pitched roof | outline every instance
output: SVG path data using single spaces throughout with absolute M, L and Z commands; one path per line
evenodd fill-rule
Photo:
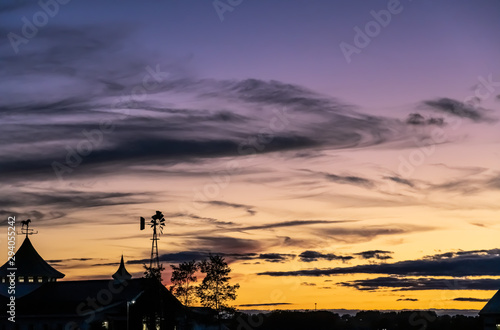
M 496 292 L 496 293 L 487 303 L 479 313 L 480 315 L 495 314 L 500 314 L 500 290 Z
M 180 302 L 162 285 L 153 279 L 138 278 L 129 280 L 124 282 L 119 282 L 112 279 L 106 280 L 66 281 L 44 283 L 43 285 L 31 293 L 23 297 L 16 300 L 16 311 L 20 316 L 35 315 L 78 315 L 83 317 L 89 313 L 96 312 L 103 309 L 119 307 L 124 308 L 127 302 L 133 301 L 139 297 L 144 301 L 157 301 L 158 297 L 156 295 L 161 294 L 165 304 L 170 310 L 180 310 L 184 308 Z M 0 296 L 0 304 L 8 302 L 8 297 L 4 297 Z
M 33 246 L 28 237 L 26 237 L 23 243 L 16 252 L 15 257 L 16 276 L 40 276 L 52 278 L 62 278 L 66 275 L 58 271 L 48 264 L 38 253 Z M 11 272 L 6 269 L 12 267 L 6 262 L 0 269 L 0 276 L 6 276 Z

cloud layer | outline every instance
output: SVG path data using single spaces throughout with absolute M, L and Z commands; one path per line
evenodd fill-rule
M 454 277 L 477 276 L 500 276 L 500 257 L 497 249 L 491 250 L 463 251 L 434 255 L 417 260 L 400 261 L 395 263 L 388 263 L 361 265 L 350 267 L 344 267 L 321 269 L 306 269 L 294 271 L 273 272 L 273 271 L 260 273 L 259 275 L 278 276 L 324 276 L 344 274 L 381 274 L 405 276 L 445 276 Z

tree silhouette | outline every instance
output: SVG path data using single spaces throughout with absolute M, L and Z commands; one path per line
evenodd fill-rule
M 230 275 L 231 269 L 230 268 L 222 256 L 214 256 L 210 255 L 208 260 L 205 260 L 199 263 L 200 271 L 206 275 L 201 284 L 197 287 L 196 291 L 202 305 L 216 310 L 219 316 L 220 316 L 222 310 L 229 309 L 227 302 L 236 299 L 236 291 L 239 287 L 239 284 L 233 285 L 229 285 Z
M 160 282 L 162 281 L 161 272 L 165 269 L 162 263 L 159 268 L 154 266 L 150 267 L 145 264 L 143 264 L 144 269 L 145 269 L 144 273 L 144 277 L 147 278 L 155 278 Z
M 194 302 L 196 298 L 196 288 L 190 284 L 197 281 L 195 274 L 199 267 L 197 263 L 193 260 L 188 262 L 181 263 L 177 266 L 171 265 L 172 270 L 171 281 L 172 285 L 170 288 L 171 292 L 186 306 L 190 306 Z

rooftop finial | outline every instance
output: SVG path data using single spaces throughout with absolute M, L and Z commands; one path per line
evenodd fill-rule
M 120 264 L 118 269 L 112 276 L 115 280 L 119 281 L 123 281 L 130 280 L 132 277 L 130 273 L 126 270 L 124 260 L 123 255 L 122 253 Z

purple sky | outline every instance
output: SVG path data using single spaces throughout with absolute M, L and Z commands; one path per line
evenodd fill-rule
M 257 2 L 246 0 L 220 14 L 211 1 L 107 2 L 73 0 L 48 9 L 50 16 L 36 3 L 7 1 L 0 5 L 1 34 L 0 57 L 2 79 L 0 83 L 0 215 L 30 217 L 41 233 L 36 239 L 49 259 L 69 259 L 59 266 L 72 278 L 110 274 L 119 255 L 124 252 L 133 273 L 140 274 L 140 260 L 148 257 L 147 233 L 136 231 L 137 218 L 162 210 L 170 224 L 161 246 L 166 264 L 200 256 L 209 251 L 227 255 L 242 286 L 239 304 L 249 304 L 261 290 L 279 285 L 275 271 L 304 282 L 295 271 L 312 268 L 331 269 L 345 266 L 355 270 L 357 278 L 337 275 L 330 288 L 353 298 L 343 304 L 322 292 L 319 299 L 328 308 L 349 308 L 367 300 L 365 307 L 412 308 L 412 301 L 395 303 L 400 297 L 368 292 L 358 289 L 371 284 L 363 274 L 396 275 L 387 269 L 358 268 L 369 262 L 410 262 L 440 269 L 441 264 L 426 263 L 426 256 L 464 249 L 471 253 L 451 256 L 451 263 L 495 257 L 500 182 L 498 109 L 500 90 L 499 1 L 275 1 Z M 304 287 L 295 291 L 283 289 L 296 309 L 313 302 Z M 462 303 L 449 298 L 441 302 L 446 308 L 479 308 L 478 302 Z M 61 252 L 49 235 L 62 235 L 76 246 Z M 360 47 L 358 31 L 368 28 L 379 26 Z M 69 258 L 104 258 L 91 268 Z M 493 284 L 473 283 L 481 287 L 481 298 L 490 297 Z M 418 292 L 419 307 L 429 306 L 430 294 Z M 378 281 L 380 290 L 401 285 L 392 281 Z M 376 25 L 374 16 L 386 17 L 386 26 Z M 476 276 L 500 275 L 486 268 Z M 346 57 L 344 50 L 347 44 L 358 49 Z M 418 276 L 440 276 L 422 270 Z M 36 22 L 36 33 L 29 27 Z

